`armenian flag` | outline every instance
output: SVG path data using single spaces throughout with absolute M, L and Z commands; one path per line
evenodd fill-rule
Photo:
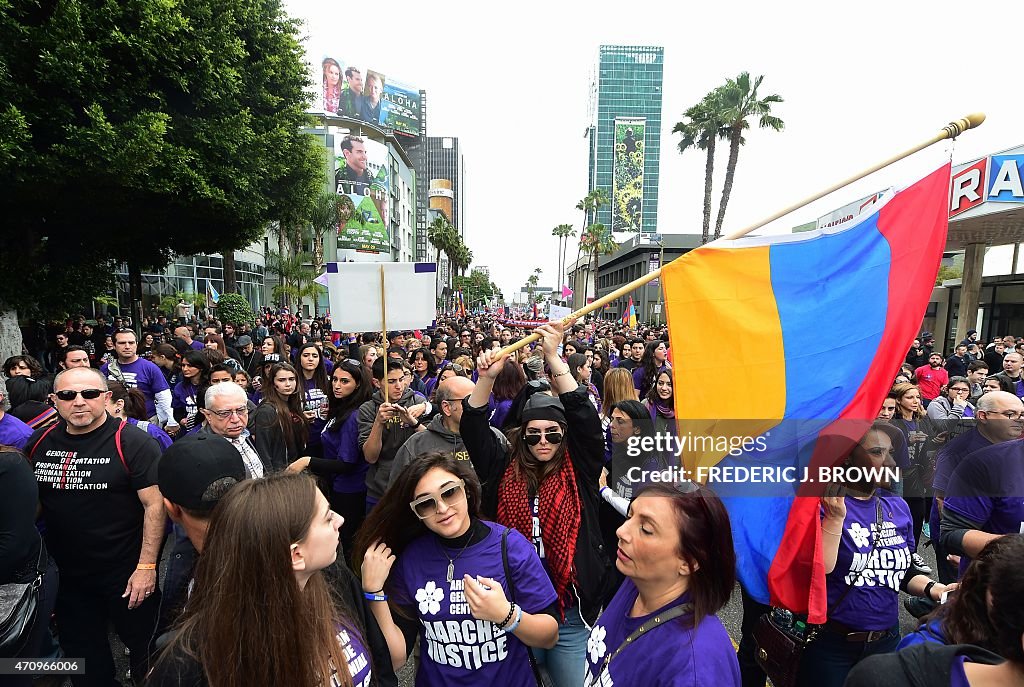
M 625 326 L 634 329 L 637 327 L 637 318 L 634 303 L 631 296 L 629 297 L 628 305 L 624 311 L 620 322 Z
M 951 166 L 946 165 L 904 190 L 888 193 L 865 215 L 843 226 L 805 233 L 714 241 L 666 265 L 663 271 L 667 317 L 677 380 L 720 380 L 726 370 L 728 383 L 690 383 L 688 393 L 675 395 L 679 436 L 748 437 L 758 443 L 737 449 L 706 441 L 699 451 L 683 452 L 683 463 L 701 482 L 710 467 L 793 468 L 796 476 L 841 462 L 875 417 L 925 313 L 946 241 Z M 740 582 L 755 600 L 807 614 L 810 623 L 824 623 L 827 605 L 819 514 L 820 491 L 807 483 L 745 484 L 708 481 L 723 499 L 731 516 Z

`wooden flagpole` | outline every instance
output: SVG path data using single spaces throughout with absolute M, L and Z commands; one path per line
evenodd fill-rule
M 949 123 L 933 136 L 891 157 L 779 211 L 760 221 L 725 236 L 725 240 L 737 239 L 785 215 L 803 207 L 831 193 L 943 140 L 953 139 L 965 131 L 980 126 L 985 120 L 984 113 L 974 113 Z M 562 322 L 567 323 L 596 310 L 611 302 L 660 277 L 664 265 L 588 304 L 564 318 Z M 540 335 L 534 333 L 500 350 L 499 355 L 510 354 L 540 339 Z
M 384 372 L 382 386 L 384 402 L 389 404 L 387 378 L 388 374 L 387 369 L 388 354 L 387 352 L 389 343 L 387 335 L 386 314 L 385 272 L 383 264 L 379 265 L 380 275 L 381 306 L 382 326 L 382 333 L 384 345 Z

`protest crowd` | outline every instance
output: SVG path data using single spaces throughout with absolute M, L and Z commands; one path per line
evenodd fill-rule
M 511 323 L 490 313 L 458 317 L 440 313 L 432 326 L 418 331 L 333 332 L 329 318 L 304 319 L 266 308 L 249 323 L 157 315 L 132 328 L 122 318 L 74 319 L 27 337 L 27 350 L 4 361 L 0 436 L 0 584 L 40 582 L 36 619 L 2 655 L 37 659 L 82 658 L 88 669 L 72 685 L 121 685 L 108 630 L 126 647 L 133 684 L 170 686 L 396 685 L 403 666 L 412 661 L 417 686 L 764 685 L 769 674 L 777 685 L 1024 685 L 1024 343 L 1010 335 L 985 343 L 973 332 L 945 356 L 928 331 L 914 340 L 875 421 L 837 466 L 899 468 L 899 480 L 864 478 L 833 486 L 820 500 L 820 539 L 827 580 L 828 621 L 815 627 L 742 591 L 743 628 L 735 646 L 718 616 L 737 586 L 734 537 L 724 500 L 706 485 L 636 480 L 636 468 L 653 472 L 680 462 L 671 451 L 631 451 L 641 438 L 676 433 L 675 396 L 691 384 L 725 384 L 744 394 L 742 378 L 676 379 L 666 328 L 601 321 Z M 916 631 L 900 636 L 900 604 L 920 620 Z M 497 351 L 535 332 L 541 339 L 506 357 Z M 797 652 L 765 637 L 808 639 Z M 32 685 L 31 675 L 0 677 L 1 684 Z M 921 554 L 927 546 L 935 550 L 935 571 Z

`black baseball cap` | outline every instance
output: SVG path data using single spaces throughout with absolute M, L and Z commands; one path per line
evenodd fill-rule
M 162 455 L 157 465 L 157 475 L 158 485 L 163 496 L 173 503 L 190 510 L 208 512 L 215 507 L 219 499 L 204 499 L 204 495 L 212 484 L 224 478 L 231 478 L 239 482 L 249 477 L 240 454 L 225 438 L 212 434 L 189 435 L 175 442 Z

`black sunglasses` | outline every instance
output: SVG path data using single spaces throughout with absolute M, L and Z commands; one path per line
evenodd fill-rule
M 80 393 L 85 400 L 94 400 L 104 393 L 106 391 L 99 389 L 85 389 L 80 391 L 70 390 L 61 390 L 54 393 L 55 397 L 65 402 L 75 400 Z
M 543 437 L 546 437 L 549 442 L 553 444 L 560 444 L 563 439 L 563 433 L 560 431 L 554 431 L 550 432 L 533 434 L 528 434 L 524 435 L 524 440 L 527 445 L 532 446 L 538 445 Z

